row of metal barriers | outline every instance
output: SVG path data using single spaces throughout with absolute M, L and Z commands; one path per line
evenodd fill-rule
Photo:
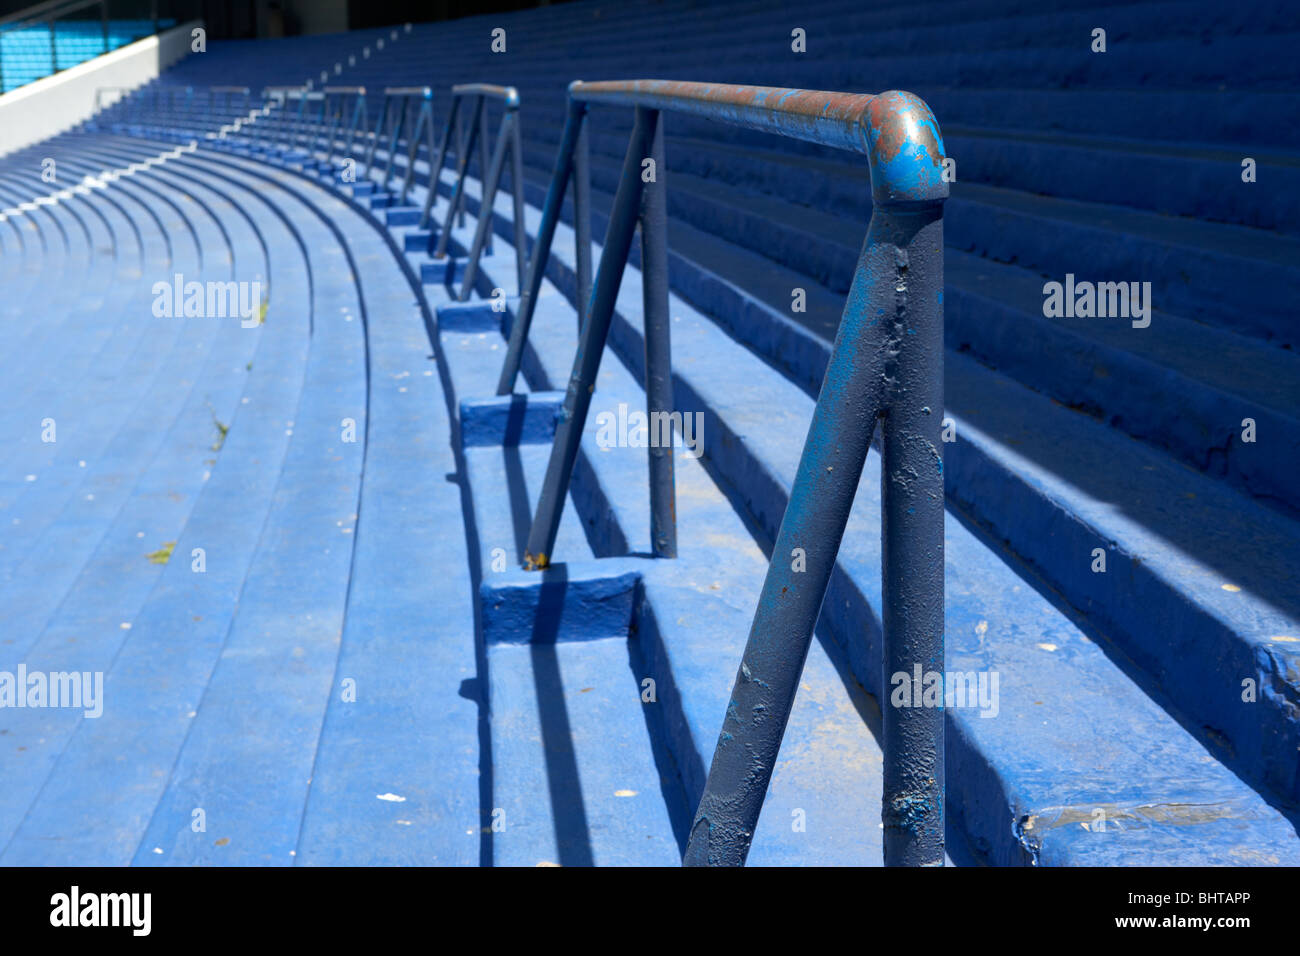
M 563 131 L 530 256 L 525 231 L 520 97 L 513 87 L 475 83 L 453 86 L 440 137 L 436 137 L 431 87 L 387 87 L 372 126 L 364 86 L 267 87 L 256 105 L 247 87 L 210 87 L 206 103 L 248 118 L 233 125 L 252 148 L 332 169 L 351 167 L 402 207 L 408 206 L 422 152 L 427 184 L 416 224 L 428 230 L 441 188 L 451 193 L 430 254 L 445 260 L 457 216 L 462 224 L 471 156 L 479 149 L 480 209 L 457 298 L 464 302 L 473 291 L 480 255 L 491 248 L 496 196 L 509 151 L 518 298 L 511 312 L 498 395 L 513 393 L 567 190 L 572 182 L 578 342 L 551 453 L 523 556 L 524 567 L 544 573 L 555 559 L 553 549 L 632 244 L 639 230 L 647 421 L 673 420 L 663 113 L 672 112 L 866 155 L 874 208 L 709 772 L 684 855 L 687 865 L 742 865 L 748 853 L 869 448 L 878 432 L 882 460 L 883 673 L 941 670 L 944 657 L 944 499 L 941 424 L 943 416 L 943 206 L 949 192 L 939 125 L 925 103 L 909 93 L 856 94 L 655 80 L 571 83 Z M 888 866 L 944 864 L 944 709 L 940 707 L 882 707 L 884 861 Z M 592 105 L 631 108 L 634 120 L 594 277 L 592 267 L 589 126 Z M 678 554 L 672 441 L 648 448 L 651 545 L 655 558 L 672 559 Z M 135 108 L 183 114 L 196 108 L 193 88 L 140 93 Z M 488 102 L 504 106 L 494 146 L 489 149 Z M 454 181 L 443 182 L 444 165 L 455 154 Z

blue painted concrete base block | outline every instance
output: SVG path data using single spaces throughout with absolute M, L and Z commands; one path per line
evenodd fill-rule
M 407 205 L 388 207 L 385 211 L 385 222 L 388 227 L 405 226 L 414 226 L 419 223 L 421 216 L 421 210 L 415 206 Z
M 467 260 L 450 256 L 442 259 L 436 259 L 420 262 L 420 269 L 421 281 L 428 286 L 437 284 L 450 285 L 458 284 L 463 278 Z M 407 248 L 408 252 L 424 251 L 423 248 L 414 250 Z
M 461 439 L 463 446 L 499 446 L 546 443 L 552 440 L 557 418 L 563 407 L 564 392 L 553 391 L 490 397 L 486 399 L 465 399 L 460 402 Z
M 479 592 L 484 640 L 489 644 L 555 643 L 562 641 L 583 641 L 629 636 L 645 558 L 615 558 L 556 564 L 538 572 L 514 568 L 503 571 L 486 571 Z
M 402 247 L 405 252 L 427 253 L 431 251 L 432 243 L 434 234 L 428 229 L 410 229 L 402 234 L 401 239 Z M 400 223 L 389 223 L 390 227 L 401 225 Z M 418 210 L 416 218 L 418 223 Z
M 566 511 L 563 532 L 556 544 L 574 558 L 541 571 L 521 570 L 519 549 L 536 503 L 533 493 L 541 483 L 527 480 L 545 467 L 564 394 L 550 391 L 460 401 L 460 436 L 474 502 L 476 534 L 481 546 L 480 620 L 485 643 L 552 643 L 628 636 L 645 559 L 631 557 L 582 560 L 592 554 L 571 506 Z M 447 338 L 456 339 L 459 333 L 447 332 Z
M 472 333 L 490 333 L 499 334 L 502 330 L 504 315 L 495 311 L 489 303 L 482 300 L 472 300 L 463 303 L 453 302 L 439 305 L 434 309 L 440 331 L 454 331 Z

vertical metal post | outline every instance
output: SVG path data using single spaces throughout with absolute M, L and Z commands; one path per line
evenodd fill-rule
M 305 87 L 300 93 L 298 109 L 291 142 L 291 148 L 295 150 L 301 146 L 303 139 L 307 134 L 306 127 L 306 108 L 308 91 Z
M 643 185 L 641 218 L 641 276 L 643 297 L 644 383 L 647 407 L 651 546 L 655 557 L 676 558 L 675 495 L 673 433 L 670 415 L 673 407 L 666 236 L 667 218 L 662 116 L 659 112 L 637 106 L 638 122 L 653 130 L 648 157 L 653 160 L 654 180 Z
M 476 277 L 479 258 L 483 250 L 486 236 L 491 230 L 493 215 L 493 203 L 497 189 L 507 147 L 509 143 L 509 129 L 514 115 L 512 111 L 507 111 L 502 118 L 496 145 L 482 184 L 482 199 L 475 233 L 458 298 L 462 302 L 467 301 Z
M 373 157 L 377 143 L 386 126 L 390 97 L 385 94 L 377 124 L 370 138 L 365 160 L 366 172 L 368 176 L 372 169 Z
M 322 91 L 319 112 L 316 119 L 313 137 L 312 161 L 315 162 L 314 155 L 317 148 L 321 146 L 327 151 L 327 155 L 332 157 L 333 146 L 332 137 L 332 124 L 327 124 L 329 99 L 327 94 Z M 322 142 L 328 135 L 329 139 Z
M 336 134 L 341 116 L 343 97 L 340 93 L 332 111 L 328 109 L 330 93 L 325 93 L 326 111 L 329 120 L 326 135 L 327 139 L 326 148 L 326 163 L 332 167 L 336 142 Z
M 611 322 L 617 295 L 636 227 L 642 190 L 641 165 L 654 135 L 652 111 L 638 111 L 629 143 L 610 217 L 590 309 L 580 337 L 561 417 L 556 429 L 552 450 L 525 552 L 525 567 L 531 570 L 548 567 L 550 562 L 572 472 L 594 389 L 595 381 Z
M 524 348 L 557 225 L 568 181 L 574 169 L 575 149 L 585 124 L 587 110 L 584 103 L 570 99 L 564 128 L 537 235 L 528 264 L 527 277 L 520 293 L 521 297 L 509 339 L 507 353 L 497 387 L 497 395 L 506 395 L 513 392 Z
M 508 114 L 513 116 L 510 138 L 512 196 L 514 227 L 514 242 L 516 254 L 516 294 L 520 293 L 524 286 L 527 263 L 527 236 L 525 224 L 525 209 L 523 167 L 523 152 L 521 130 L 522 113 L 517 108 Z
M 942 205 L 934 204 L 910 210 L 884 206 L 881 216 L 887 256 L 880 267 L 895 266 L 885 279 L 893 298 L 891 343 L 897 354 L 892 365 L 893 381 L 883 424 L 882 481 L 883 626 L 884 632 L 883 687 L 890 688 L 893 674 L 944 672 L 944 495 L 941 429 L 943 402 L 943 262 Z M 943 866 L 944 857 L 944 709 L 913 702 L 911 707 L 882 706 L 884 766 L 882 815 L 885 866 Z
M 366 113 L 366 100 L 364 91 L 357 94 L 357 98 L 355 102 L 352 117 L 349 124 L 347 136 L 347 158 L 354 159 L 353 155 L 355 136 L 358 128 L 364 128 Z
M 458 123 L 460 98 L 453 95 L 450 109 L 444 127 L 443 135 L 438 147 L 436 160 L 431 156 L 428 187 L 420 221 L 419 228 L 424 229 L 429 225 L 440 182 L 440 176 L 450 144 L 453 129 Z
M 881 204 L 878 197 L 776 543 L 684 859 L 685 865 L 744 865 L 877 420 L 884 415 L 885 460 L 882 472 L 885 562 L 885 688 L 892 673 L 913 674 L 913 665 L 943 671 L 943 499 L 940 424 L 942 417 L 942 204 L 934 203 L 912 209 Z M 885 783 L 884 799 L 885 861 L 888 865 L 943 865 L 943 708 L 886 708 L 884 717 Z M 797 548 L 805 555 L 802 572 L 791 559 Z
M 465 130 L 465 113 L 460 113 L 457 117 L 457 132 L 458 140 L 457 163 L 459 169 L 462 155 L 464 155 L 467 148 L 467 136 Z M 463 229 L 466 225 L 466 215 L 463 207 L 459 213 L 458 227 Z
M 416 121 L 408 136 L 407 167 L 400 194 L 400 200 L 402 204 L 406 203 L 411 186 L 414 180 L 414 172 L 421 135 L 427 126 L 431 129 L 432 125 L 431 102 L 433 90 L 426 88 L 420 104 Z M 432 149 L 429 149 L 428 160 L 431 164 L 434 158 Z
M 440 259 L 446 256 L 454 217 L 458 211 L 462 212 L 470 153 L 473 151 L 481 125 L 477 118 L 470 122 L 467 141 L 458 158 L 457 171 L 457 179 L 448 209 L 446 220 L 437 242 L 434 254 L 434 259 Z M 481 116 L 483 110 L 483 97 L 479 97 L 478 109 Z
M 585 123 L 580 126 L 573 163 L 574 189 L 573 213 L 576 249 L 577 319 L 579 333 L 583 327 L 590 303 L 592 284 L 591 219 L 590 208 L 590 157 L 588 128 Z
M 273 127 L 274 119 L 272 115 L 275 101 L 266 99 L 265 90 L 262 95 L 264 102 L 263 108 L 265 112 L 261 118 L 254 124 L 254 138 L 256 148 L 269 152 L 273 145 Z
M 392 172 L 397 147 L 404 124 L 408 105 L 408 98 L 402 96 L 397 98 L 397 103 L 387 151 L 387 161 L 384 174 L 382 188 L 387 190 Z
M 480 147 L 479 169 L 480 187 L 482 187 L 487 175 L 489 164 L 489 132 L 487 112 L 487 97 L 480 95 L 478 103 L 479 143 Z M 489 229 L 486 239 L 486 253 L 492 256 L 494 248 L 494 233 Z

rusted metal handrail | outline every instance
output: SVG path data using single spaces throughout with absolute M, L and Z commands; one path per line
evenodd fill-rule
M 943 408 L 942 353 L 942 209 L 948 194 L 941 135 L 930 109 L 913 94 L 892 91 L 873 95 L 652 80 L 571 84 L 569 117 L 500 384 L 513 385 L 582 121 L 588 103 L 633 107 L 636 118 L 525 555 L 529 568 L 548 565 L 615 304 L 641 201 L 663 202 L 659 112 L 663 109 L 866 154 L 874 209 L 763 587 L 685 854 L 686 865 L 742 865 L 746 859 L 869 447 L 878 424 L 882 427 L 883 655 L 885 674 L 943 669 L 944 500 L 940 430 Z M 885 864 L 942 866 L 944 855 L 944 716 L 942 708 L 883 708 Z M 648 413 L 665 410 L 672 396 L 658 377 L 667 378 L 667 274 L 659 253 L 663 227 L 642 213 L 642 264 Z M 651 457 L 652 524 L 666 487 Z M 641 163 L 654 157 L 659 183 L 641 183 Z

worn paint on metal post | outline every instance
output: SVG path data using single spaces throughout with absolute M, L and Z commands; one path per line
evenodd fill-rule
M 666 183 L 664 161 L 662 116 L 659 111 L 636 107 L 637 122 L 653 132 L 647 157 L 653 161 L 654 181 L 643 182 L 641 218 L 641 275 L 643 299 L 644 384 L 647 405 L 650 512 L 651 548 L 655 557 L 674 558 L 677 553 L 673 435 L 670 415 L 674 409 L 670 342 Z
M 940 431 L 942 415 L 942 204 L 949 191 L 942 177 L 943 146 L 935 120 L 923 101 L 896 91 L 866 98 L 844 113 L 845 102 L 826 101 L 820 111 L 807 91 L 787 91 L 784 100 L 799 98 L 799 115 L 791 121 L 752 111 L 754 93 L 731 89 L 722 103 L 740 125 L 779 130 L 790 127 L 802 138 L 834 145 L 859 142 L 869 158 L 875 207 L 814 414 L 684 858 L 685 865 L 743 865 L 751 844 L 876 422 L 883 417 L 884 688 L 895 671 L 943 670 L 943 485 Z M 887 865 L 943 865 L 943 707 L 892 708 L 886 699 L 884 723 L 884 859 Z M 807 121 L 818 114 L 836 116 L 827 128 Z
M 882 441 L 883 669 L 883 844 L 885 865 L 942 866 L 944 857 L 944 713 L 941 697 L 938 706 L 894 707 L 890 698 L 897 674 L 912 675 L 919 664 L 923 674 L 944 673 L 944 501 L 941 421 L 943 416 L 942 209 L 938 203 L 917 208 L 882 207 L 879 248 L 894 252 L 892 281 L 893 309 L 886 317 L 893 324 L 887 336 L 893 354 L 885 372 L 889 389 Z M 884 274 L 887 295 L 891 276 Z
M 649 115 L 638 114 L 629 143 L 607 229 L 589 312 L 580 337 L 562 411 L 556 430 L 550 458 L 524 555 L 525 568 L 542 569 L 549 565 L 571 477 L 614 310 L 617 295 L 637 224 L 642 186 L 640 173 L 642 160 L 647 154 L 654 131 L 648 121 Z
M 510 334 L 507 352 L 497 387 L 497 395 L 509 395 L 514 389 L 538 294 L 545 270 L 570 175 L 574 171 L 575 147 L 585 126 L 586 104 L 570 100 L 565 123 L 537 234 Z

